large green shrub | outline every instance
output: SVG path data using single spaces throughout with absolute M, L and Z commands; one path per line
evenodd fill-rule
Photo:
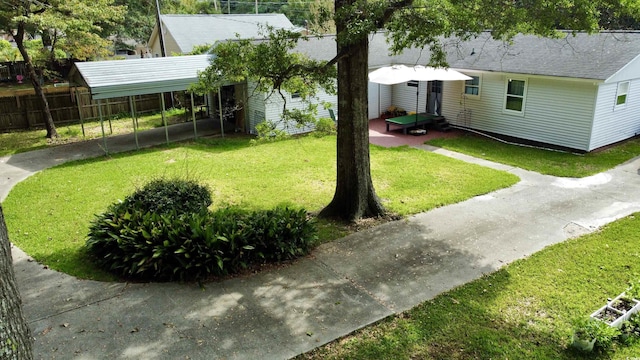
M 305 211 L 279 207 L 272 210 L 249 212 L 235 208 L 221 209 L 212 213 L 204 207 L 189 212 L 182 206 L 174 206 L 175 201 L 169 201 L 170 191 L 165 191 L 164 196 L 155 198 L 145 186 L 146 196 L 134 200 L 127 198 L 123 202 L 111 205 L 105 213 L 98 215 L 91 225 L 86 245 L 89 252 L 95 258 L 98 265 L 120 276 L 144 280 L 166 281 L 179 280 L 198 280 L 235 273 L 253 264 L 291 259 L 307 254 L 315 242 L 316 230 Z M 160 211 L 148 211 L 149 207 Z
M 211 198 L 211 194 L 208 188 L 199 184 L 195 181 L 179 179 L 157 179 L 151 181 L 142 188 L 134 192 L 123 201 L 125 207 L 141 207 L 149 212 L 160 213 L 166 213 L 174 211 L 180 214 L 198 212 L 204 210 L 212 203 Z

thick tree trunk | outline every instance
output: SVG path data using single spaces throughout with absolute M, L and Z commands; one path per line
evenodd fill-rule
M 21 22 L 18 25 L 17 33 L 15 37 L 16 44 L 24 60 L 29 78 L 36 93 L 41 102 L 43 111 L 45 126 L 47 131 L 46 138 L 54 138 L 58 137 L 47 99 L 45 95 L 31 60 L 24 46 L 25 24 Z
M 30 331 L 23 316 L 20 297 L 17 287 L 14 273 L 9 239 L 1 205 L 0 208 L 0 359 L 32 359 L 32 344 L 30 335 Z
M 321 211 L 320 216 L 339 218 L 344 220 L 351 221 L 366 217 L 372 217 L 384 214 L 385 211 L 376 194 L 372 182 L 370 170 L 369 132 L 368 125 L 368 40 L 366 35 L 358 41 L 350 41 L 348 45 L 338 43 L 338 53 L 345 52 L 349 55 L 341 57 L 338 63 L 338 112 L 339 116 L 337 142 L 337 179 L 336 190 L 332 201 L 326 208 Z M 344 24 L 337 24 L 338 34 L 347 31 Z

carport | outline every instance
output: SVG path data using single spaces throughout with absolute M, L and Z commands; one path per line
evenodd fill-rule
M 137 113 L 132 96 L 150 94 L 163 94 L 169 92 L 188 91 L 190 85 L 198 82 L 198 72 L 203 71 L 209 66 L 212 55 L 194 55 L 190 56 L 165 57 L 89 62 L 79 62 L 74 64 L 69 75 L 71 85 L 77 87 L 84 87 L 88 89 L 92 100 L 97 101 L 99 117 L 102 130 L 104 150 L 108 155 L 102 110 L 102 100 L 118 97 L 128 97 L 130 106 L 136 144 L 136 149 L 139 149 L 137 126 Z M 164 96 L 161 96 L 162 110 L 162 120 L 164 125 L 166 140 L 169 144 L 169 133 L 165 115 L 166 107 Z M 194 130 L 194 137 L 197 138 L 197 129 L 195 115 L 193 92 L 189 91 L 191 98 L 191 111 Z M 219 114 L 222 136 L 224 136 L 223 115 L 219 105 Z M 218 102 L 221 102 L 220 91 L 218 91 Z M 81 115 L 81 125 L 83 120 Z

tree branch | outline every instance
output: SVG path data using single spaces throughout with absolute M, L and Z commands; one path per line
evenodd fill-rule
M 400 0 L 391 3 L 389 7 L 385 10 L 382 16 L 376 23 L 378 28 L 382 28 L 391 18 L 395 12 L 403 8 L 407 7 L 413 3 L 413 0 Z

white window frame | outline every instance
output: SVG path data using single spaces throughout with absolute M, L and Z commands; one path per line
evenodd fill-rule
M 503 110 L 504 113 L 517 115 L 524 116 L 526 105 L 527 92 L 528 84 L 528 79 L 524 78 L 508 78 L 505 82 Z M 510 81 L 520 81 L 524 82 L 523 95 L 508 94 L 509 85 Z M 507 108 L 508 98 L 511 97 L 515 97 L 522 98 L 522 106 L 520 111 Z
M 615 100 L 615 107 L 618 108 L 625 107 L 628 101 L 628 96 L 630 88 L 630 81 L 624 81 L 618 83 L 617 88 Z M 623 97 L 623 102 L 620 102 L 621 97 Z
M 471 80 L 465 80 L 463 87 L 464 87 L 464 96 L 471 98 L 479 98 L 481 94 L 481 91 L 482 77 L 480 74 L 474 75 L 469 75 L 468 73 L 468 76 L 479 79 L 478 80 L 478 84 L 476 85 L 468 85 L 467 82 Z M 466 92 L 467 88 L 476 88 L 477 90 L 477 94 L 470 94 Z

